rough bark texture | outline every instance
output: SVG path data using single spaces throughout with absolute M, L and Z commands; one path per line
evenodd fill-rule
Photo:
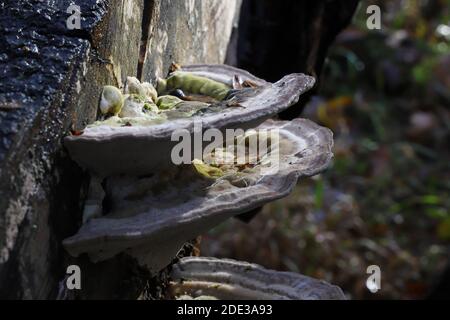
M 0 297 L 5 298 L 45 298 L 56 294 L 57 284 L 63 273 L 63 253 L 60 248 L 60 239 L 76 230 L 79 213 L 79 195 L 83 179 L 80 171 L 64 156 L 59 140 L 70 128 L 72 119 L 77 118 L 82 122 L 92 118 L 96 111 L 91 109 L 90 116 L 83 109 L 76 110 L 78 101 L 83 107 L 82 98 L 77 98 L 77 90 L 85 89 L 83 77 L 88 77 L 89 64 L 96 63 L 91 58 L 92 44 L 90 35 L 100 18 L 106 14 L 106 2 L 86 1 L 81 10 L 86 13 L 82 22 L 85 32 L 71 32 L 65 27 L 66 13 L 69 1 L 62 1 L 52 5 L 36 1 L 12 1 L 1 6 L 0 24 L 2 32 L 0 41 L 4 44 L 1 55 L 0 108 L 0 125 L 2 132 L 0 151 L 1 166 L 0 179 Z M 84 116 L 76 117 L 77 111 Z
M 142 77 L 145 80 L 152 80 L 157 76 L 161 77 L 166 75 L 172 61 L 182 64 L 209 63 L 224 63 L 226 52 L 235 16 L 240 4 L 240 0 L 211 0 L 207 1 L 199 0 L 188 1 L 160 0 L 155 0 L 151 15 L 151 20 L 148 27 L 149 40 L 142 45 L 146 45 L 145 56 L 140 59 L 144 61 Z
M 73 0 L 55 1 L 20 0 L 0 2 L 0 40 L 2 46 L 0 56 L 0 297 L 30 299 L 64 297 L 66 293 L 60 291 L 68 264 L 76 263 L 81 266 L 84 289 L 75 294 L 81 298 L 136 298 L 145 285 L 145 277 L 135 277 L 142 272 L 128 257 L 121 257 L 94 266 L 84 257 L 76 260 L 68 257 L 61 246 L 61 240 L 75 233 L 80 226 L 82 202 L 88 178 L 66 155 L 60 140 L 72 129 L 80 129 L 95 119 L 100 89 L 105 84 L 121 85 L 127 76 L 140 74 L 141 78 L 152 79 L 155 72 L 163 73 L 173 59 L 182 62 L 222 62 L 231 30 L 231 22 L 236 9 L 235 2 L 205 1 L 90 0 L 76 1 L 81 8 L 81 30 L 69 30 L 65 25 L 70 13 L 65 12 Z

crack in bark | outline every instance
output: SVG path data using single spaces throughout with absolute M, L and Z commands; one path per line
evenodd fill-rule
M 142 82 L 143 72 L 143 68 L 147 53 L 148 48 L 148 44 L 150 36 L 150 32 L 151 24 L 153 16 L 155 4 L 155 0 L 144 0 L 144 5 L 142 18 L 141 31 L 141 39 L 139 53 L 137 71 L 137 78 Z

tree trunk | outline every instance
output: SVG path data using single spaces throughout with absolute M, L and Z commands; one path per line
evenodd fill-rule
M 238 34 L 236 63 L 238 67 L 245 69 L 258 76 L 269 81 L 276 81 L 286 74 L 297 72 L 313 75 L 318 80 L 329 47 L 333 42 L 337 34 L 350 23 L 359 1 L 353 0 L 312 1 L 302 0 L 273 1 L 269 0 L 244 0 L 242 4 Z M 291 119 L 296 117 L 301 113 L 304 104 L 314 91 L 314 90 L 303 96 L 298 104 L 279 114 L 284 119 Z

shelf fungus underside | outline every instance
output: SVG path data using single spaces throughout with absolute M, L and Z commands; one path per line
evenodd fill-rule
M 80 135 L 73 135 L 65 138 L 65 144 L 72 159 L 92 173 L 103 177 L 120 174 L 127 174 L 138 175 L 152 173 L 170 164 L 171 151 L 178 141 L 171 141 L 172 135 L 176 130 L 186 130 L 192 134 L 198 125 L 203 131 L 210 128 L 225 129 L 240 128 L 244 129 L 254 128 L 269 118 L 297 102 L 301 94 L 311 89 L 314 84 L 314 78 L 303 74 L 290 74 L 273 84 L 257 78 L 245 71 L 222 65 L 194 65 L 182 67 L 178 72 L 179 78 L 186 73 L 199 77 L 207 78 L 223 86 L 233 88 L 236 77 L 249 85 L 233 91 L 233 94 L 221 100 L 208 104 L 198 101 L 198 106 L 193 106 L 194 102 L 184 102 L 175 110 L 170 110 L 159 113 L 155 119 L 140 121 L 131 118 L 126 120 L 113 117 L 105 121 L 88 126 Z M 160 106 L 165 106 L 164 96 L 160 101 Z
M 173 265 L 168 290 L 169 297 L 173 299 L 189 300 L 194 299 L 199 300 L 208 299 L 231 300 L 340 300 L 346 299 L 341 289 L 324 281 L 315 279 L 299 274 L 291 272 L 283 272 L 266 269 L 258 265 L 227 259 L 221 259 L 205 257 L 186 257 Z
M 66 249 L 73 255 L 88 253 L 93 261 L 105 260 L 120 252 L 126 252 L 135 257 L 153 271 L 158 271 L 169 263 L 184 243 L 207 231 L 232 216 L 250 211 L 267 203 L 288 195 L 300 177 L 311 176 L 323 171 L 330 163 L 332 156 L 331 150 L 333 142 L 331 131 L 305 119 L 296 119 L 289 122 L 268 120 L 256 128 L 255 135 L 270 132 L 278 132 L 278 139 L 271 139 L 266 157 L 260 158 L 255 166 L 241 166 L 233 171 L 228 167 L 204 167 L 197 165 L 186 165 L 174 166 L 158 173 L 141 176 L 119 175 L 106 178 L 104 182 L 106 197 L 103 203 L 104 216 L 86 221 L 77 234 L 63 241 Z M 217 176 L 211 176 L 207 168 L 220 172 Z

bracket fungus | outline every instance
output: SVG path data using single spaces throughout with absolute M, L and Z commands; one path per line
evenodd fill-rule
M 140 84 L 130 77 L 127 81 L 125 96 L 120 100 L 116 91 L 109 89 L 105 93 L 101 106 L 103 113 L 111 113 L 116 116 L 95 123 L 84 129 L 82 134 L 66 137 L 64 142 L 72 159 L 92 173 L 103 177 L 121 174 L 139 175 L 152 173 L 171 164 L 170 157 L 171 151 L 176 144 L 171 138 L 174 130 L 186 130 L 193 135 L 195 121 L 200 122 L 203 131 L 213 127 L 217 129 L 238 128 L 246 129 L 255 127 L 274 115 L 296 103 L 300 95 L 313 87 L 315 78 L 302 74 L 291 74 L 272 84 L 258 78 L 243 70 L 223 65 L 194 65 L 180 67 L 169 75 L 158 93 L 148 84 Z M 177 86 L 193 91 L 190 102 Z M 118 111 L 117 106 L 121 102 L 124 109 L 117 115 Z M 146 92 L 145 97 L 140 96 L 142 92 Z M 164 95 L 156 97 L 156 93 Z M 227 93 L 224 88 L 230 89 Z
M 346 299 L 341 289 L 324 281 L 315 279 L 299 274 L 291 272 L 283 272 L 266 269 L 258 265 L 227 259 L 220 259 L 204 257 L 185 257 L 172 266 L 171 279 L 168 289 L 169 298 L 180 299 L 200 299 L 253 300 L 342 300 Z
M 256 158 L 256 165 L 252 166 L 220 167 L 213 162 L 209 165 L 223 172 L 214 174 L 209 169 L 198 165 L 203 163 L 196 161 L 191 165 L 182 165 L 143 176 L 131 175 L 119 175 L 107 177 L 104 182 L 106 197 L 110 201 L 104 201 L 104 216 L 87 221 L 75 235 L 64 240 L 64 246 L 74 256 L 87 252 L 93 261 L 108 259 L 118 253 L 125 252 L 137 258 L 139 262 L 155 272 L 166 266 L 185 242 L 207 231 L 232 216 L 250 211 L 267 203 L 288 195 L 300 177 L 311 176 L 320 172 L 328 166 L 332 157 L 331 149 L 333 144 L 332 134 L 330 130 L 305 119 L 296 119 L 292 121 L 280 121 L 268 120 L 255 129 L 256 134 L 267 138 L 266 132 L 277 132 L 277 140 L 270 139 L 266 156 Z M 210 158 L 223 157 L 224 153 L 213 153 Z M 246 142 L 247 135 L 235 139 Z

